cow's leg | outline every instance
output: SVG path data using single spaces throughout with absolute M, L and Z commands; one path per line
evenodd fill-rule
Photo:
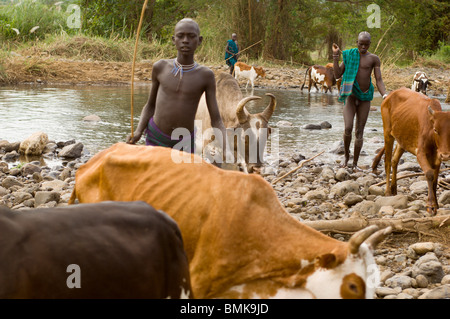
M 397 192 L 397 170 L 399 161 L 405 150 L 402 148 L 397 144 L 394 150 L 394 153 L 391 164 L 392 169 L 391 188 L 391 194 L 396 196 Z
M 433 216 L 437 214 L 438 205 L 436 197 L 437 184 L 438 176 L 440 168 L 440 161 L 435 158 L 429 158 L 425 152 L 420 151 L 420 147 L 417 156 L 417 160 L 423 171 L 427 180 L 428 188 L 428 193 L 427 212 Z
M 310 93 L 312 84 L 312 80 L 310 75 L 309 79 L 308 92 L 309 93 Z
M 354 151 L 353 166 L 353 170 L 357 169 L 357 165 L 359 158 L 359 156 L 363 146 L 363 140 L 364 130 L 368 117 L 370 109 L 370 101 L 359 101 L 355 108 L 356 112 L 356 116 L 355 139 Z
M 319 87 L 318 89 L 317 84 L 318 83 L 314 82 L 314 86 L 315 86 L 317 92 L 320 92 Z
M 390 197 L 391 193 L 390 172 L 391 168 L 392 160 L 392 153 L 393 149 L 394 139 L 391 135 L 387 133 L 386 135 L 386 132 L 384 137 L 385 145 L 385 163 L 386 183 L 386 188 L 385 195 Z
M 432 190 L 432 193 L 433 198 L 432 199 L 433 203 L 433 207 L 435 207 L 435 209 L 432 214 L 434 216 L 436 213 L 437 215 L 437 210 L 439 207 L 437 200 L 437 190 L 438 178 L 440 169 L 440 165 L 434 169 L 433 192 Z

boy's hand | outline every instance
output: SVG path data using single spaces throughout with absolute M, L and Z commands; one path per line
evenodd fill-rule
M 126 139 L 126 143 L 129 144 L 136 144 L 140 139 L 142 135 L 142 133 L 135 132 L 132 138 L 131 134 L 128 135 Z
M 338 45 L 334 43 L 333 43 L 332 47 L 333 55 L 339 55 L 340 51 L 340 49 Z

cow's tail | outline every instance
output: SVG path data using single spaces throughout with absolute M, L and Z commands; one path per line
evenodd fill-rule
M 310 67 L 309 66 L 306 70 L 304 78 L 304 81 L 301 87 L 301 91 L 302 91 L 304 87 L 306 82 L 306 78 L 310 69 L 312 68 Z
M 375 157 L 372 164 L 372 172 L 375 174 L 377 174 L 377 169 L 378 165 L 381 160 L 381 159 L 385 152 L 385 148 L 383 145 L 383 147 L 378 153 Z
M 71 196 L 68 202 L 69 205 L 75 204 L 75 202 L 77 198 L 76 189 L 75 185 L 72 191 Z

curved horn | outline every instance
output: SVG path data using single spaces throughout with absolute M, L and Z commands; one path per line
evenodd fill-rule
M 245 113 L 245 112 L 244 108 L 247 103 L 252 100 L 256 100 L 261 99 L 261 97 L 255 96 L 249 96 L 251 97 L 247 97 L 241 100 L 238 105 L 236 110 L 236 114 L 240 124 L 242 124 L 246 122 L 247 120 L 247 116 Z
M 350 252 L 352 254 L 357 254 L 359 250 L 360 245 L 371 235 L 379 229 L 379 227 L 375 225 L 374 225 L 367 227 L 355 233 L 350 239 L 348 243 Z
M 274 112 L 276 108 L 276 99 L 274 95 L 270 93 L 266 93 L 265 95 L 270 97 L 271 99 L 271 101 L 264 111 L 260 114 L 268 121 L 269 121 Z
M 434 115 L 435 111 L 431 108 L 431 105 L 428 106 L 428 110 L 430 114 L 430 115 Z
M 392 232 L 393 228 L 390 226 L 383 229 L 379 230 L 373 234 L 365 241 L 371 250 L 374 250 L 378 244 L 382 241 Z

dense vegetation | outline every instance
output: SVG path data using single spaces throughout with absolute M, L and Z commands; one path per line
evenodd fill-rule
M 149 0 L 141 36 L 143 45 L 148 45 L 147 54 L 174 55 L 170 39 L 176 22 L 183 17 L 192 17 L 198 21 L 205 40 L 199 52 L 200 56 L 211 61 L 221 60 L 226 41 L 234 31 L 238 34 L 241 49 L 263 40 L 245 53 L 249 58 L 270 61 L 285 61 L 301 63 L 330 60 L 331 44 L 336 41 L 343 49 L 354 46 L 358 33 L 365 30 L 372 34 L 372 50 L 390 62 L 413 61 L 419 56 L 430 56 L 450 64 L 450 3 L 446 0 L 368 0 L 227 0 Z M 63 36 L 66 40 L 75 35 L 100 39 L 113 39 L 116 44 L 121 41 L 127 41 L 127 49 L 135 35 L 144 0 L 76 0 L 70 1 L 48 0 L 24 0 L 20 1 L 0 0 L 0 40 L 3 48 L 9 49 L 11 44 L 55 40 L 55 36 Z M 77 6 L 80 19 L 80 28 L 73 26 Z M 145 50 L 140 52 L 145 56 Z

